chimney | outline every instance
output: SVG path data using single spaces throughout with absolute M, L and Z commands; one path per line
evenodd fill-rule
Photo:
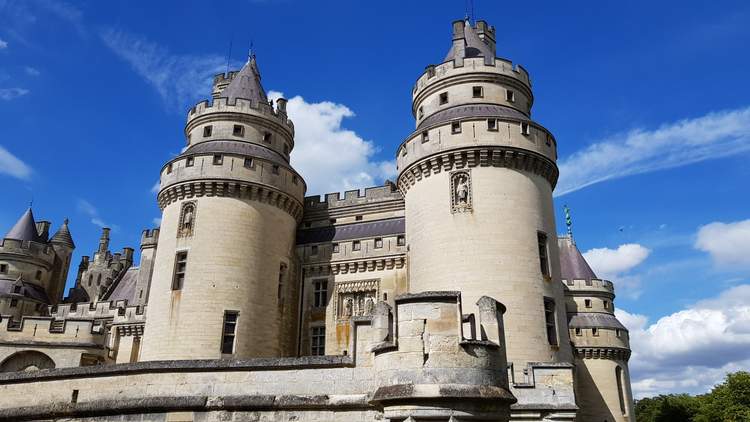
M 109 246 L 109 238 L 110 228 L 103 228 L 99 243 L 98 253 L 102 254 L 106 254 L 107 251 Z
M 44 241 L 48 241 L 49 237 L 49 229 L 51 225 L 52 224 L 48 221 L 40 221 L 36 222 L 36 230 L 39 237 Z

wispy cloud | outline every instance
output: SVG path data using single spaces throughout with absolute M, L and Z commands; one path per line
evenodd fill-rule
M 35 2 L 40 8 L 57 17 L 71 24 L 81 36 L 86 36 L 87 32 L 83 23 L 83 12 L 75 6 L 69 3 L 59 0 L 35 0 Z
M 101 218 L 97 209 L 95 206 L 86 200 L 80 198 L 77 203 L 77 207 L 79 211 L 89 216 L 90 218 L 90 222 L 95 225 L 102 228 L 108 227 L 115 231 L 119 231 L 119 226 L 107 223 Z
M 105 45 L 109 48 L 118 56 L 129 64 L 137 74 L 147 81 L 158 93 L 169 108 L 175 112 L 182 112 L 200 99 L 209 97 L 213 75 L 222 72 L 226 63 L 225 59 L 217 55 L 181 55 L 171 53 L 168 49 L 137 35 L 115 29 L 106 29 L 99 34 Z
M 28 165 L 0 145 L 0 174 L 5 174 L 23 180 L 28 180 L 32 174 L 32 169 Z
M 378 161 L 374 159 L 377 149 L 376 145 L 371 141 L 363 139 L 359 134 L 342 126 L 343 119 L 355 116 L 354 112 L 344 105 L 328 101 L 313 103 L 307 102 L 302 96 L 295 96 L 289 100 L 287 107 L 288 114 L 295 124 L 296 133 L 295 146 L 291 156 L 292 163 L 305 179 L 309 194 L 320 194 L 336 192 L 374 185 L 389 177 L 393 177 L 396 172 L 394 163 L 390 161 Z M 276 99 L 284 96 L 279 92 L 269 92 L 269 98 Z
M 30 76 L 39 76 L 41 72 L 37 69 L 33 67 L 29 66 L 26 66 L 24 69 L 25 73 Z
M 744 152 L 750 151 L 750 107 L 746 108 L 711 113 L 701 117 L 683 120 L 663 125 L 656 130 L 635 129 L 594 143 L 583 150 L 563 159 L 560 163 L 560 179 L 554 196 L 560 196 L 606 180 L 682 166 L 710 159 L 729 156 Z
M 0 99 L 8 101 L 27 95 L 30 91 L 28 89 L 20 88 L 0 88 Z
M 1 39 L 0 40 L 0 50 L 5 49 L 8 47 L 8 43 L 5 41 Z

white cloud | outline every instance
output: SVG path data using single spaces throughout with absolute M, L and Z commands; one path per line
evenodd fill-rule
M 721 380 L 727 372 L 750 368 L 750 285 L 741 285 L 722 292 L 718 297 L 699 302 L 683 310 L 664 317 L 649 325 L 646 317 L 621 310 L 616 311 L 617 316 L 630 330 L 631 348 L 633 352 L 630 364 L 635 395 L 641 397 L 656 394 L 675 392 L 702 393 Z
M 603 248 L 595 248 L 588 251 L 583 254 L 586 260 L 600 277 L 613 277 L 617 275 L 628 271 L 640 264 L 648 257 L 651 251 L 643 246 L 638 244 L 622 244 L 617 249 Z
M 5 41 L 1 39 L 0 40 L 0 50 L 5 49 L 8 47 L 8 43 Z
M 161 217 L 156 217 L 152 219 L 152 224 L 156 227 L 160 227 L 161 225 L 162 220 Z
M 38 76 L 40 75 L 40 71 L 34 67 L 26 66 L 24 69 L 25 73 L 30 76 Z
M 728 223 L 716 222 L 700 227 L 697 236 L 694 247 L 710 254 L 715 264 L 723 266 L 731 266 L 735 265 L 744 266 L 750 265 L 750 223 L 750 219 L 741 221 Z
M 354 112 L 344 105 L 328 101 L 313 103 L 307 102 L 302 96 L 295 96 L 288 101 L 287 110 L 295 126 L 295 146 L 291 156 L 292 164 L 308 184 L 308 195 L 321 194 L 344 191 L 378 184 L 384 179 L 395 176 L 395 163 L 391 161 L 378 161 L 373 158 L 377 151 L 376 145 L 371 141 L 366 140 L 353 131 L 342 127 L 343 119 L 355 116 Z M 269 92 L 269 98 L 276 99 L 284 96 L 279 92 Z
M 183 112 L 199 100 L 208 97 L 211 91 L 212 79 L 214 75 L 223 71 L 227 61 L 218 55 L 175 55 L 168 50 L 140 36 L 113 29 L 107 29 L 100 34 L 103 41 L 116 55 L 131 65 L 135 72 L 153 86 L 166 104 L 175 112 Z
M 96 207 L 88 201 L 83 199 L 79 199 L 77 203 L 77 207 L 79 211 L 89 216 L 91 223 L 99 227 L 103 228 L 107 227 L 112 229 L 112 231 L 119 231 L 119 226 L 111 224 L 106 223 L 100 216 Z
M 606 180 L 682 166 L 714 158 L 724 157 L 744 152 L 750 151 L 750 108 L 739 109 L 712 113 L 693 119 L 687 119 L 663 125 L 656 130 L 635 129 L 594 143 L 588 147 L 565 158 L 559 163 L 560 179 L 554 196 L 560 196 Z
M 26 95 L 31 91 L 21 88 L 0 88 L 0 99 L 7 101 Z
M 32 169 L 28 165 L 0 145 L 0 174 L 6 174 L 22 180 L 28 180 L 32 174 Z

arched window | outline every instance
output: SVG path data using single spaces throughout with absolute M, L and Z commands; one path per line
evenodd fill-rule
M 624 386 L 623 381 L 622 368 L 618 365 L 615 369 L 616 380 L 619 400 L 620 408 L 623 415 L 627 415 L 627 409 L 624 392 Z
M 43 369 L 50 369 L 55 368 L 55 363 L 50 357 L 43 353 L 35 351 L 22 351 L 13 354 L 4 360 L 0 365 L 0 372 L 33 371 Z
M 96 285 L 99 286 L 101 285 L 101 281 L 102 275 L 100 274 L 98 274 L 97 278 Z

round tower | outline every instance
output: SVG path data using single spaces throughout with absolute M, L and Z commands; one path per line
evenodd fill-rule
M 611 281 L 599 279 L 591 269 L 578 249 L 571 235 L 559 237 L 559 243 L 562 283 L 565 289 L 567 313 L 576 366 L 576 391 L 580 420 L 619 422 L 635 421 L 635 417 L 628 363 L 631 354 L 628 329 L 617 320 L 614 314 L 614 287 Z
M 507 308 L 506 319 L 507 355 L 517 374 L 530 362 L 572 361 L 565 321 L 564 298 L 560 284 L 552 194 L 558 175 L 555 140 L 549 131 L 530 118 L 533 96 L 528 73 L 522 67 L 495 57 L 495 29 L 482 20 L 473 26 L 467 21 L 455 21 L 453 25 L 453 44 L 443 63 L 429 66 L 416 82 L 413 91 L 413 110 L 417 128 L 400 146 L 397 155 L 398 185 L 405 197 L 410 291 L 415 292 L 434 290 L 460 290 L 467 304 L 474 304 L 484 295 L 503 302 Z
M 220 94 L 211 102 L 203 101 L 190 110 L 185 128 L 188 146 L 184 152 L 164 165 L 161 172 L 158 202 L 163 214 L 153 266 L 153 276 L 149 290 L 148 318 L 140 360 L 220 358 L 227 357 L 238 358 L 287 355 L 294 352 L 294 339 L 283 335 L 283 325 L 293 323 L 296 307 L 292 300 L 295 264 L 293 249 L 297 224 L 301 217 L 306 184 L 289 163 L 289 155 L 294 145 L 294 128 L 286 113 L 285 100 L 279 99 L 275 110 L 262 88 L 256 62 L 253 56 L 240 71 L 217 76 L 213 91 Z

